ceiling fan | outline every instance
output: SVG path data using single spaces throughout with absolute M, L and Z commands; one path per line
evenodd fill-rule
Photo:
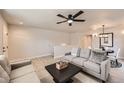
M 59 14 L 56 16 L 66 19 L 64 21 L 58 22 L 56 23 L 58 24 L 68 22 L 70 27 L 71 25 L 72 27 L 72 23 L 75 22 L 85 22 L 85 20 L 83 19 L 74 19 L 83 13 L 85 12 L 82 11 L 80 11 L 74 15 L 70 14 L 69 13 L 68 17 L 62 16 L 64 15 Z

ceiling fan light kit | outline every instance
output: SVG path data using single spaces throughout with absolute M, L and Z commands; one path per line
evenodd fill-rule
M 73 22 L 73 20 L 69 20 L 66 22 L 71 23 Z
M 69 13 L 68 17 L 66 17 L 60 14 L 56 15 L 59 17 L 66 19 L 66 20 L 59 22 L 56 23 L 58 24 L 68 22 L 69 26 L 72 26 L 72 23 L 75 22 L 85 22 L 85 20 L 83 19 L 74 19 L 83 13 L 85 12 L 82 11 L 80 11 L 74 15 L 70 14 Z

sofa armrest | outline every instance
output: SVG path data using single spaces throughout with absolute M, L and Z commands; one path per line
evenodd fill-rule
M 71 52 L 67 52 L 69 53 L 65 53 L 65 57 L 67 55 L 71 55 Z
M 108 59 L 102 62 L 101 65 L 101 77 L 105 82 L 108 78 L 110 69 L 110 59 L 108 57 Z
M 25 60 L 21 61 L 12 63 L 10 63 L 11 67 L 11 70 L 17 69 L 18 68 L 31 64 L 31 60 Z

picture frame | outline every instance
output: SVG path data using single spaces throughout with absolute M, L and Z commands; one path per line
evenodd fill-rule
M 100 44 L 100 48 L 105 47 L 113 47 L 113 33 L 112 32 L 110 33 L 100 33 L 99 36 L 106 36 L 104 37 L 99 37 Z

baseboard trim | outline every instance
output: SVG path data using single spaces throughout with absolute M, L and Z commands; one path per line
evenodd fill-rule
M 58 56 L 54 57 L 54 59 L 55 59 L 63 57 L 64 56 Z
M 37 56 L 24 58 L 16 59 L 13 60 L 9 60 L 10 63 L 20 62 L 28 60 L 31 60 L 35 58 L 43 57 L 48 56 L 52 56 L 52 54 L 48 53 L 48 54 Z

